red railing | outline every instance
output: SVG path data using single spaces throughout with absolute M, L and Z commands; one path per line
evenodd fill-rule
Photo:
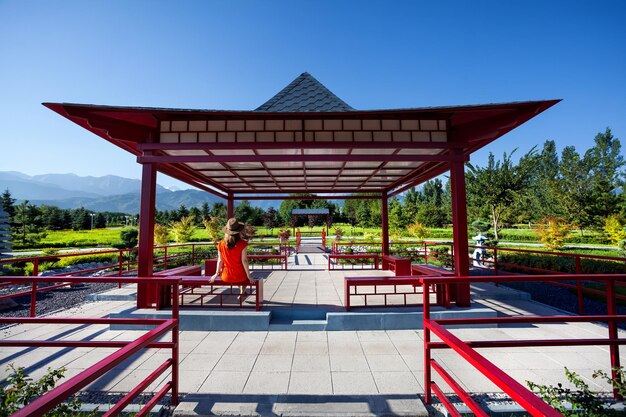
M 572 279 L 561 275 L 539 276 L 501 276 L 479 277 L 440 277 L 424 278 L 420 281 L 424 287 L 424 371 L 425 403 L 431 404 L 433 392 L 452 415 L 460 415 L 441 387 L 432 380 L 432 371 L 436 372 L 477 416 L 488 416 L 461 386 L 431 355 L 433 349 L 452 349 L 533 416 L 562 416 L 559 412 L 544 402 L 533 393 L 477 352 L 474 348 L 494 348 L 517 347 L 608 345 L 612 375 L 615 380 L 617 376 L 616 370 L 620 367 L 619 346 L 626 344 L 626 340 L 619 339 L 617 323 L 626 320 L 626 315 L 616 315 L 615 283 L 626 279 L 626 274 L 613 274 L 611 275 L 578 275 L 573 279 L 605 282 L 607 289 L 606 296 L 607 314 L 591 316 L 521 316 L 482 318 L 432 319 L 430 313 L 430 303 L 429 296 L 432 285 L 446 285 L 464 282 L 494 282 L 498 283 L 540 281 L 550 280 L 557 281 Z M 535 323 L 552 323 L 554 322 L 606 322 L 608 326 L 608 338 L 576 339 L 522 340 L 518 339 L 493 341 L 463 341 L 443 326 L 450 325 L 469 325 Z M 432 342 L 433 335 L 442 341 Z M 614 387 L 614 397 L 619 398 L 617 391 Z
M 164 384 L 154 396 L 141 409 L 135 416 L 144 416 L 170 392 L 172 405 L 178 404 L 179 363 L 179 279 L 165 278 L 90 278 L 89 282 L 95 282 L 133 284 L 146 283 L 172 286 L 173 295 L 172 317 L 168 319 L 87 318 L 45 317 L 34 317 L 26 318 L 10 317 L 0 318 L 0 323 L 13 324 L 105 324 L 150 325 L 156 326 L 137 339 L 130 341 L 85 341 L 61 340 L 14 340 L 10 339 L 0 340 L 0 347 L 65 347 L 120 348 L 118 350 L 77 375 L 58 385 L 53 389 L 30 403 L 12 415 L 12 417 L 42 416 L 58 405 L 138 352 L 145 348 L 171 349 L 171 357 L 166 360 L 117 403 L 106 412 L 104 416 L 116 416 L 162 374 L 171 368 L 171 380 Z M 85 279 L 71 276 L 57 277 L 10 277 L 0 277 L 0 283 L 21 283 L 54 282 L 84 283 Z M 171 342 L 158 341 L 171 330 Z
M 322 229 L 321 236 L 322 243 L 322 247 L 324 251 L 325 254 L 326 252 L 326 229 Z
M 35 316 L 36 294 L 72 285 L 71 282 L 60 282 L 54 285 L 41 286 L 37 283 L 49 283 L 54 281 L 50 277 L 69 276 L 83 274 L 89 274 L 100 271 L 112 270 L 103 276 L 108 277 L 136 274 L 137 257 L 130 254 L 137 252 L 137 248 L 125 249 L 89 251 L 74 253 L 66 253 L 54 255 L 0 259 L 0 264 L 24 263 L 31 262 L 33 266 L 33 276 L 38 276 L 41 263 L 53 261 L 63 258 L 78 257 L 94 255 L 117 255 L 118 260 L 108 265 L 71 272 L 64 272 L 47 276 L 42 280 L 31 282 L 29 290 L 19 290 L 14 293 L 0 295 L 1 300 L 31 295 L 30 318 Z M 155 246 L 154 251 L 163 251 L 163 255 L 154 256 L 154 268 L 166 270 L 171 267 L 183 263 L 195 264 L 207 258 L 205 251 L 199 248 L 208 246 L 212 249 L 215 245 L 211 243 L 189 243 L 185 244 L 175 244 L 164 246 Z M 287 269 L 287 260 L 285 254 L 289 254 L 290 249 L 289 245 L 281 245 L 278 250 L 281 255 L 279 259 L 279 265 L 281 269 Z M 172 248 L 183 249 L 191 247 L 190 251 L 179 253 L 172 253 Z M 84 276 L 80 282 L 97 282 L 97 278 L 89 277 L 87 281 Z M 18 283 L 5 281 L 0 284 L 0 288 Z M 251 243 L 250 246 L 268 246 L 262 243 Z M 264 259 L 262 255 L 259 259 Z

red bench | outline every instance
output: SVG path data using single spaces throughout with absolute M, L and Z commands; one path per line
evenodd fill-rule
M 285 254 L 248 254 L 248 260 L 261 260 L 278 259 L 282 269 L 287 270 L 288 260 L 288 256 Z M 250 264 L 251 268 L 253 265 L 251 262 Z
M 152 275 L 162 277 L 194 276 L 200 276 L 203 268 L 199 265 L 192 265 L 190 266 L 182 266 L 157 272 Z M 157 305 L 157 309 L 165 307 L 171 307 L 171 299 L 172 295 L 171 290 L 171 286 L 167 285 L 168 286 L 163 286 L 158 290 Z
M 413 276 L 455 276 L 454 272 L 441 267 L 424 264 L 415 264 L 411 266 L 411 271 Z M 433 290 L 436 294 L 438 304 L 448 307 L 450 306 L 450 296 L 449 285 L 438 284 L 434 286 Z
M 328 254 L 328 270 L 337 269 L 332 267 L 338 264 L 338 262 L 333 263 L 332 260 L 349 259 L 374 259 L 374 269 L 379 269 L 379 258 L 378 254 Z
M 200 305 L 194 304 L 186 304 L 188 306 L 195 306 L 202 307 L 204 306 L 226 308 L 245 308 L 244 300 L 250 296 L 255 296 L 255 302 L 254 307 L 256 311 L 260 311 L 263 300 L 263 279 L 255 280 L 254 284 L 248 283 L 245 288 L 246 294 L 241 299 L 237 298 L 237 303 L 225 303 L 224 301 L 229 297 L 239 297 L 239 292 L 235 289 L 238 285 L 222 281 L 218 278 L 212 283 L 209 282 L 210 276 L 202 277 L 182 277 L 181 284 L 183 288 L 180 293 L 180 306 L 185 305 L 185 298 L 191 297 L 196 301 L 200 301 Z M 205 303 L 205 298 L 211 298 L 219 300 L 219 304 Z M 229 287 L 224 291 L 218 291 L 217 287 Z M 205 291 L 202 290 L 203 287 L 208 287 Z M 249 289 L 253 289 L 252 293 Z
M 382 255 L 382 270 L 390 270 L 395 272 L 395 276 L 404 276 L 411 275 L 411 260 L 407 258 L 401 258 L 389 255 Z
M 423 303 L 407 303 L 407 295 L 423 294 L 417 289 L 421 286 L 419 277 L 407 276 L 397 277 L 344 277 L 344 304 L 346 311 L 350 311 L 351 305 L 350 298 L 354 296 L 364 297 L 365 305 L 362 307 L 385 307 L 398 304 L 388 304 L 388 296 L 403 296 L 403 306 L 421 306 Z M 372 296 L 383 297 L 384 304 L 368 305 L 368 297 Z M 393 286 L 393 292 L 381 292 L 377 290 L 377 286 Z M 374 287 L 373 292 L 358 292 L 358 287 Z M 398 286 L 410 286 L 412 290 L 398 292 Z M 350 290 L 354 287 L 354 293 Z

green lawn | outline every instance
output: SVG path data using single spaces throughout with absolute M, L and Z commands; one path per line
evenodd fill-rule
M 55 231 L 48 231 L 46 237 L 41 241 L 40 248 L 61 248 L 84 247 L 109 246 L 120 240 L 120 228 L 112 228 L 110 229 L 100 229 L 76 231 L 71 230 Z

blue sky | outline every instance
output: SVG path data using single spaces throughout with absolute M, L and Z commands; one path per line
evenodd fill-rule
M 130 155 L 41 106 L 40 102 L 51 101 L 100 104 L 225 109 L 254 109 L 306 70 L 357 110 L 501 102 L 561 98 L 565 100 L 472 156 L 472 163 L 483 164 L 490 150 L 497 156 L 518 146 L 520 154 L 552 138 L 560 149 L 573 144 L 581 154 L 592 145 L 594 136 L 608 126 L 621 140 L 626 142 L 626 1 L 185 1 L 52 1 L 0 0 L 0 171 L 13 170 L 31 174 L 72 172 L 81 175 L 117 175 L 139 179 L 140 167 Z M 160 174 L 159 183 L 172 186 L 175 182 Z

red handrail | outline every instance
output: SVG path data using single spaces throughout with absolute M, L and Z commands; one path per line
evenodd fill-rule
M 531 391 L 516 381 L 473 349 L 476 348 L 507 347 L 608 345 L 610 350 L 611 370 L 614 379 L 617 375 L 615 369 L 620 367 L 619 345 L 626 345 L 626 340 L 618 338 L 617 323 L 626 320 L 626 315 L 616 315 L 614 286 L 617 281 L 626 279 L 626 274 L 610 274 L 606 275 L 577 275 L 573 278 L 605 282 L 607 289 L 607 314 L 591 316 L 549 316 L 545 317 L 529 316 L 478 318 L 432 319 L 430 313 L 430 293 L 432 285 L 448 285 L 461 283 L 492 282 L 515 282 L 572 280 L 571 276 L 556 275 L 544 276 L 529 275 L 523 276 L 455 277 L 427 277 L 420 279 L 424 289 L 424 360 L 425 402 L 431 404 L 433 392 L 441 399 L 443 405 L 455 416 L 458 412 L 443 392 L 432 380 L 432 371 L 437 372 L 452 388 L 459 397 L 466 400 L 469 396 L 431 356 L 432 349 L 451 349 L 455 351 L 492 382 L 499 387 L 533 416 L 562 416 L 559 412 L 541 400 Z M 587 322 L 597 322 L 602 320 L 608 324 L 608 338 L 570 340 L 562 339 L 540 340 L 467 341 L 463 341 L 442 326 L 449 325 L 464 325 L 498 323 Z M 475 404 L 472 400 L 465 403 L 474 411 Z M 431 341 L 433 334 L 441 340 L 437 342 Z M 619 398 L 618 393 L 614 387 L 614 397 Z
M 179 279 L 154 277 L 150 278 L 98 278 L 89 280 L 94 282 L 148 283 L 173 286 L 173 296 L 172 317 L 168 319 L 85 318 L 66 318 L 60 317 L 26 318 L 10 317 L 0 318 L 0 323 L 19 323 L 23 324 L 36 323 L 67 324 L 149 324 L 157 326 L 134 341 L 123 342 L 117 341 L 78 341 L 62 340 L 48 341 L 42 340 L 0 340 L 0 346 L 61 347 L 115 347 L 119 349 L 82 372 L 59 385 L 13 414 L 12 417 L 42 416 L 95 380 L 101 377 L 116 366 L 142 349 L 147 348 L 171 349 L 172 357 L 168 359 L 109 410 L 105 415 L 110 416 L 117 415 L 163 373 L 171 368 L 172 377 L 150 401 L 139 411 L 138 415 L 145 415 L 171 390 L 173 406 L 178 403 L 179 314 Z M 9 282 L 15 283 L 58 282 L 83 283 L 85 278 L 69 277 L 10 277 L 0 277 L 0 283 Z M 159 340 L 165 333 L 172 331 L 172 342 L 160 342 Z

